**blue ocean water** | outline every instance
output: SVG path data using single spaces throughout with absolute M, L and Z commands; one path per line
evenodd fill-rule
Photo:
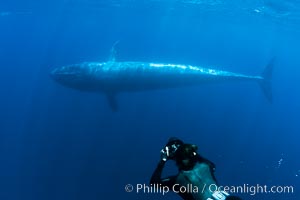
M 126 184 L 148 183 L 160 157 L 159 152 L 170 136 L 176 136 L 187 142 L 198 144 L 200 154 L 217 164 L 216 176 L 221 185 L 243 185 L 294 186 L 294 191 L 289 193 L 263 194 L 237 194 L 245 199 L 276 200 L 295 200 L 300 198 L 299 123 L 300 113 L 299 66 L 300 2 L 296 0 L 152 0 L 91 0 L 39 1 L 1 0 L 0 5 L 0 95 L 0 199 L 24 200 L 49 199 L 65 200 L 70 199 L 180 199 L 174 194 L 161 195 L 157 194 L 125 193 L 124 188 Z M 254 75 L 259 75 L 271 59 L 276 57 L 272 83 L 274 100 L 272 104 L 268 102 L 256 83 L 231 83 L 203 85 L 199 86 L 119 95 L 120 112 L 110 111 L 105 95 L 79 92 L 60 86 L 50 78 L 49 71 L 55 67 L 87 61 L 107 61 L 111 47 L 115 41 L 120 41 L 117 47 L 117 60 L 190 64 L 195 65 L 208 64 L 220 69 Z M 165 176 L 176 171 L 171 162 L 164 172 Z

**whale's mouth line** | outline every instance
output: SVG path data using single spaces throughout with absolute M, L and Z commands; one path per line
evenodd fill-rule
M 53 75 L 78 75 L 78 73 L 74 72 L 60 72 L 56 73 L 53 73 Z
M 77 75 L 80 73 L 73 71 L 75 72 L 69 71 L 65 71 L 58 69 L 54 69 L 51 73 L 52 76 L 61 76 L 66 75 L 64 76 L 71 75 Z

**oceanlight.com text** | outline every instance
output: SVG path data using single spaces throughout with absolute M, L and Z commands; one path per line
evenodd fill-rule
M 294 193 L 294 187 L 292 186 L 282 186 L 278 185 L 274 186 L 262 185 L 258 184 L 254 185 L 245 184 L 236 186 L 218 186 L 214 184 L 208 186 L 210 191 L 212 192 L 217 191 L 224 191 L 231 194 L 248 194 L 252 196 L 258 194 L 289 194 Z

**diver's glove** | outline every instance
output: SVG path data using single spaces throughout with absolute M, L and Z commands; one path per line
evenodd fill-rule
M 213 192 L 212 197 L 213 198 L 207 198 L 207 200 L 224 200 L 228 199 L 229 194 L 227 192 L 223 191 L 222 191 L 217 190 Z

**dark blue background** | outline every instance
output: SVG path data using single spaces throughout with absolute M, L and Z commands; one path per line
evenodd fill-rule
M 292 1 L 206 1 L 108 1 L 84 0 L 20 1 L 0 1 L 0 95 L 0 199 L 59 199 L 170 199 L 180 199 L 175 195 L 146 195 L 124 192 L 125 184 L 147 183 L 159 159 L 159 152 L 170 136 L 178 136 L 187 142 L 197 144 L 201 154 L 217 164 L 216 177 L 222 185 L 290 185 L 294 186 L 294 194 L 261 194 L 256 196 L 240 195 L 245 199 L 295 200 L 300 198 L 299 187 L 300 178 L 299 141 L 300 96 L 299 91 L 299 34 L 300 30 L 299 5 Z M 86 61 L 107 61 L 112 44 L 119 39 L 117 59 L 121 61 L 145 61 L 199 65 L 208 64 L 220 69 L 248 74 L 259 75 L 273 57 L 277 57 L 273 77 L 274 104 L 269 103 L 256 83 L 236 83 L 203 85 L 196 87 L 118 95 L 121 112 L 115 113 L 110 111 L 104 95 L 83 93 L 65 88 L 53 82 L 49 76 L 49 71 L 55 67 Z M 171 163 L 165 174 L 176 172 Z

